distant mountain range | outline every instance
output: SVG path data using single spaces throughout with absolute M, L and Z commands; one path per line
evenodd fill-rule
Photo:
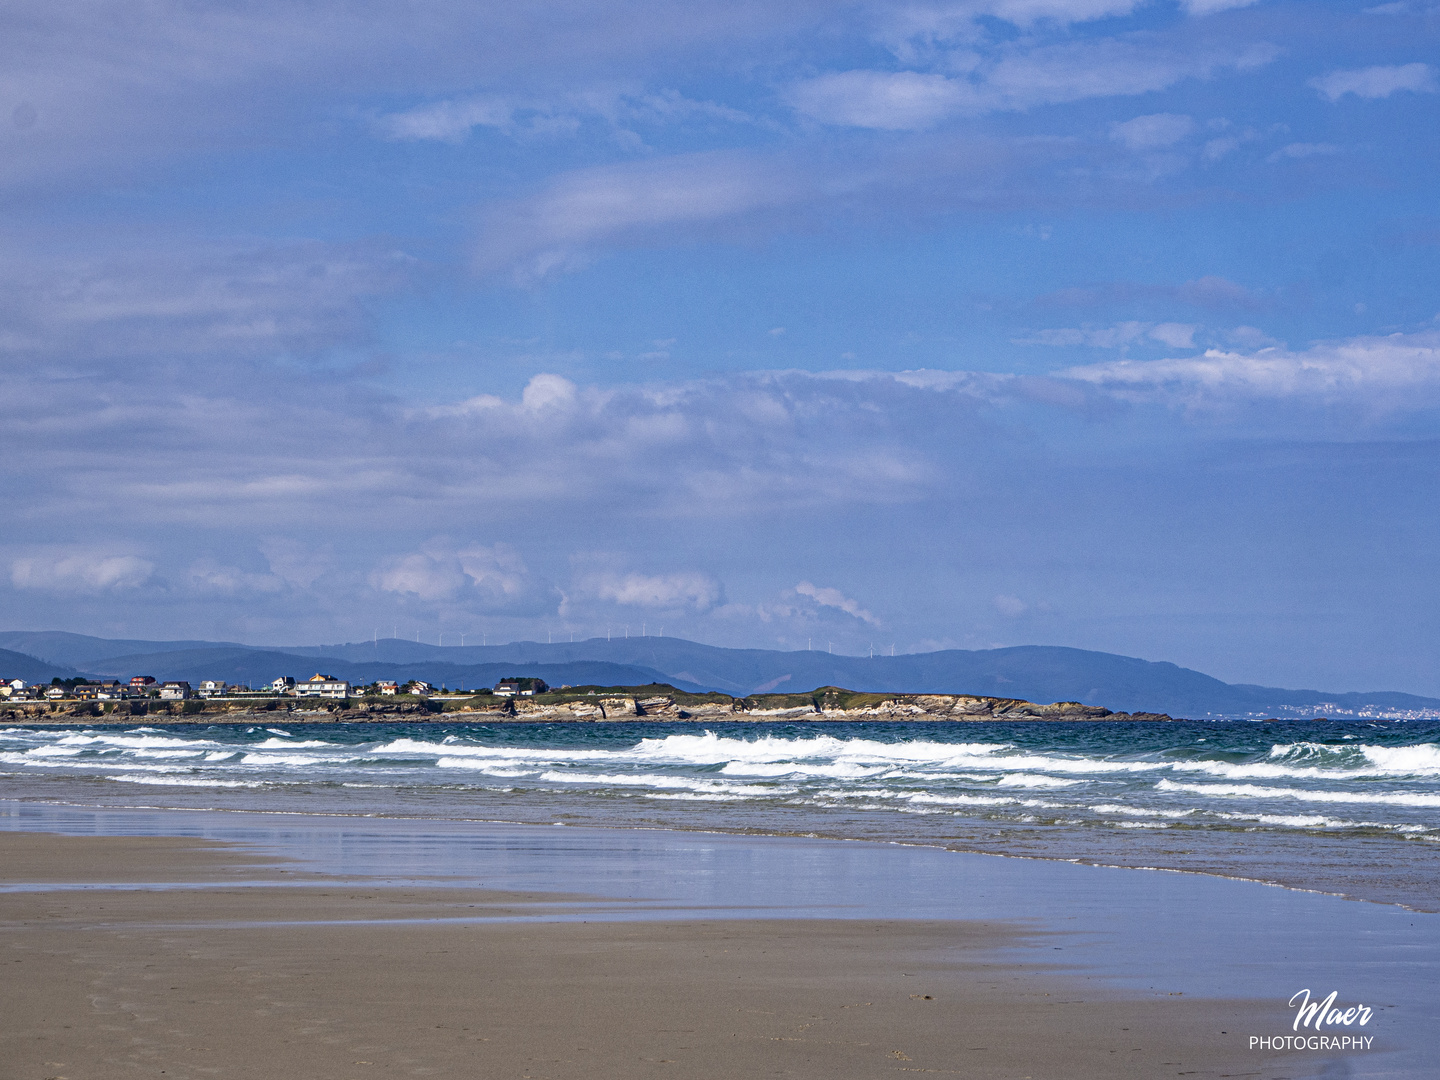
M 1440 716 L 1440 700 L 1390 691 L 1340 693 L 1231 684 L 1173 664 L 1063 647 L 1029 646 L 977 651 L 956 650 L 867 658 L 817 652 L 719 648 L 675 638 L 639 637 L 552 644 L 524 642 L 493 646 L 436 646 L 396 639 L 322 646 L 257 647 L 225 642 L 114 640 L 60 632 L 0 632 L 0 675 L 31 678 L 18 664 L 49 665 L 55 675 L 90 674 L 121 678 L 137 673 L 194 682 L 211 677 L 260 686 L 283 674 L 304 678 L 318 671 L 355 682 L 419 679 L 452 687 L 483 687 L 510 675 L 537 675 L 553 685 L 636 685 L 659 681 L 690 691 L 719 690 L 733 695 L 810 690 L 825 684 L 872 692 L 966 693 L 1041 702 L 1075 701 L 1123 712 L 1162 712 L 1190 718 L 1332 716 Z

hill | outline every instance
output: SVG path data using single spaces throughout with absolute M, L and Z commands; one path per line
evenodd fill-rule
M 73 668 L 49 662 L 31 655 L 16 651 L 0 648 L 0 678 L 7 680 L 21 677 L 29 684 L 44 682 L 48 683 L 53 678 L 71 678 L 81 674 Z

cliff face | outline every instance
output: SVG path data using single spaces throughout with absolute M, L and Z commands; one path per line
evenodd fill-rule
M 792 720 L 803 721 L 1169 721 L 1173 717 L 1152 713 L 1119 713 L 1074 702 L 1041 704 L 1015 699 L 965 695 L 915 694 L 863 694 L 827 686 L 808 694 L 775 694 L 738 698 L 717 694 L 660 693 L 560 695 L 513 699 L 490 696 L 420 700 L 356 699 L 345 701 L 278 699 L 261 705 L 222 699 L 167 704 L 158 702 L 123 702 L 103 711 L 95 703 L 22 704 L 0 709 L 0 718 L 42 723 L 121 722 L 143 714 L 151 722 L 273 721 L 282 713 L 307 722 L 412 720 L 502 722 L 590 722 L 631 720 L 725 722 Z
M 1038 704 L 1022 700 L 968 695 L 908 694 L 901 695 L 857 694 L 835 688 L 823 688 L 807 695 L 761 695 L 735 699 L 720 695 L 659 694 L 647 696 L 597 696 L 555 701 L 524 699 L 494 703 L 477 698 L 446 711 L 447 717 L 480 714 L 496 718 L 538 722 L 592 721 L 638 719 L 721 722 L 786 720 L 831 721 L 881 720 L 941 721 L 1032 720 L 1059 721 L 1169 721 L 1170 715 L 1151 713 L 1121 713 L 1073 702 Z

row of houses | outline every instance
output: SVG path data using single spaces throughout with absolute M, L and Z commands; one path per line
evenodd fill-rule
M 379 681 L 367 687 L 352 687 L 348 681 L 317 673 L 309 679 L 298 683 L 291 677 L 277 678 L 271 685 L 272 692 L 300 697 L 345 698 L 359 694 L 374 694 L 387 697 L 403 693 L 425 697 L 434 691 L 432 685 L 420 679 L 403 684 L 393 681 Z M 538 693 L 543 693 L 550 687 L 542 680 L 531 676 L 501 679 L 490 692 L 498 696 L 533 696 Z
M 187 700 L 195 697 L 206 698 L 257 696 L 286 696 L 340 699 L 371 694 L 386 696 L 404 694 L 427 696 L 435 689 L 427 682 L 415 679 L 403 684 L 393 681 L 380 681 L 365 687 L 352 686 L 347 680 L 317 673 L 309 679 L 298 682 L 291 676 L 275 678 L 267 690 L 256 691 L 247 686 L 228 684 L 223 680 L 201 680 L 196 688 L 183 679 L 161 682 L 150 676 L 134 676 L 127 682 L 104 680 L 93 682 L 54 681 L 50 684 L 27 684 L 20 678 L 0 682 L 0 697 L 11 701 L 70 700 L 105 702 L 137 698 L 157 698 L 161 700 Z M 499 697 L 531 696 L 547 691 L 548 685 L 539 678 L 519 677 L 503 679 L 490 691 Z

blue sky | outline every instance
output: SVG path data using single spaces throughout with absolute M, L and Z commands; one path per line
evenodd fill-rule
M 355 3 L 19 3 L 0 16 L 0 350 L 6 405 L 0 599 L 7 627 L 282 644 L 401 635 L 502 640 L 646 630 L 728 645 L 865 651 L 1055 643 L 1174 661 L 1234 681 L 1439 694 L 1440 205 L 1437 201 L 1440 5 L 1269 0 L 959 0 L 930 3 L 732 3 L 703 10 L 665 0 Z

